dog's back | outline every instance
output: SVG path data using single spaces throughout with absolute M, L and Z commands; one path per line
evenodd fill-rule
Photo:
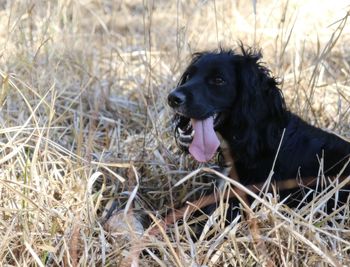
M 274 172 L 274 178 L 277 180 L 282 180 L 300 177 L 316 177 L 323 173 L 325 176 L 336 176 L 342 171 L 343 176 L 350 175 L 350 164 L 347 164 L 350 157 L 350 143 L 344 139 L 335 134 L 330 133 L 307 123 L 292 113 L 282 138 L 282 143 L 280 149 L 276 146 L 274 151 L 262 151 L 260 156 L 254 164 L 249 164 L 243 163 L 238 160 L 236 163 L 238 173 L 244 183 L 259 182 L 263 182 L 269 174 L 272 167 Z

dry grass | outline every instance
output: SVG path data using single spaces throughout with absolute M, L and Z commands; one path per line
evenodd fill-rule
M 166 96 L 187 64 L 191 52 L 219 47 L 234 47 L 240 38 L 245 44 L 262 47 L 267 65 L 284 81 L 283 90 L 290 108 L 316 125 L 350 137 L 350 34 L 347 1 L 260 1 L 254 7 L 254 1 L 102 1 L 98 0 L 74 1 L 0 1 L 0 261 L 1 266 L 118 266 L 131 264 L 132 258 L 143 250 L 142 259 L 137 264 L 145 266 L 258 266 L 273 262 L 277 266 L 350 266 L 349 207 L 327 214 L 322 212 L 327 194 L 320 195 L 312 205 L 291 211 L 271 194 L 257 196 L 252 208 L 259 226 L 260 240 L 265 244 L 263 250 L 255 243 L 246 221 L 237 219 L 227 226 L 222 223 L 225 201 L 209 221 L 200 240 L 194 242 L 190 237 L 189 219 L 184 225 L 178 225 L 157 237 L 140 236 L 141 227 L 135 218 L 147 212 L 158 218 L 173 206 L 180 206 L 194 191 L 205 187 L 200 178 L 213 173 L 208 169 L 192 173 L 199 165 L 179 153 L 171 134 L 171 112 L 166 104 Z M 118 215 L 130 224 L 104 227 L 106 209 L 111 205 L 124 210 Z M 175 187 L 176 182 L 190 173 L 191 178 Z

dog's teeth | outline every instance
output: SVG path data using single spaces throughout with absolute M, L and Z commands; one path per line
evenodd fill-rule
M 189 147 L 190 145 L 190 143 L 184 142 L 180 140 L 178 140 L 178 142 L 181 146 L 185 147 Z
M 179 138 L 180 139 L 183 141 L 192 141 L 193 137 L 190 135 L 180 135 Z
M 179 126 L 178 129 L 177 129 L 180 135 L 184 134 L 186 131 L 181 129 Z
M 179 136 L 182 138 L 193 138 L 194 136 L 194 131 L 193 131 L 189 134 L 181 134 L 180 132 Z
M 184 138 L 192 138 L 193 137 L 193 133 L 195 132 L 191 132 L 190 134 L 179 134 L 179 137 Z
M 191 129 L 191 125 L 187 125 L 185 129 L 184 130 L 179 127 L 178 128 L 178 132 L 181 134 L 183 134 L 187 132 Z

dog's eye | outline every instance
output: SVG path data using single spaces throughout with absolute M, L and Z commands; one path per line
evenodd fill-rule
M 218 76 L 216 77 L 215 77 L 211 79 L 210 78 L 210 83 L 216 85 L 223 85 L 225 84 L 225 80 L 222 78 Z
M 184 75 L 183 82 L 185 82 L 189 80 L 190 78 L 190 74 L 188 73 Z

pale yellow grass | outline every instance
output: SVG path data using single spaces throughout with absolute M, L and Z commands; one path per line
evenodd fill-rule
M 200 165 L 180 154 L 171 135 L 171 113 L 166 103 L 166 96 L 187 64 L 192 52 L 223 47 L 234 48 L 239 40 L 248 45 L 262 48 L 264 60 L 274 74 L 283 79 L 283 91 L 290 108 L 314 124 L 350 138 L 350 47 L 350 30 L 347 13 L 350 9 L 348 1 L 236 1 L 98 1 L 31 1 L 1 1 L 0 7 L 0 266 L 118 266 L 131 263 L 128 254 L 143 251 L 137 264 L 144 266 L 259 266 L 271 261 L 277 266 L 350 266 L 349 206 L 327 215 L 323 210 L 327 194 L 320 195 L 313 204 L 297 210 L 289 210 L 271 194 L 257 196 L 252 206 L 260 227 L 261 240 L 265 243 L 265 251 L 256 247 L 246 222 L 238 218 L 227 227 L 217 215 L 224 213 L 225 203 L 210 218 L 199 241 L 190 239 L 189 221 L 182 225 L 177 225 L 157 237 L 140 236 L 139 225 L 132 220 L 148 212 L 156 220 L 174 205 L 179 206 L 191 195 L 206 186 L 201 181 L 203 175 L 214 175 L 211 169 L 193 172 Z M 132 218 L 126 232 L 118 235 L 104 225 L 106 211 L 112 205 L 129 211 L 125 217 Z M 190 179 L 173 186 L 188 174 Z

